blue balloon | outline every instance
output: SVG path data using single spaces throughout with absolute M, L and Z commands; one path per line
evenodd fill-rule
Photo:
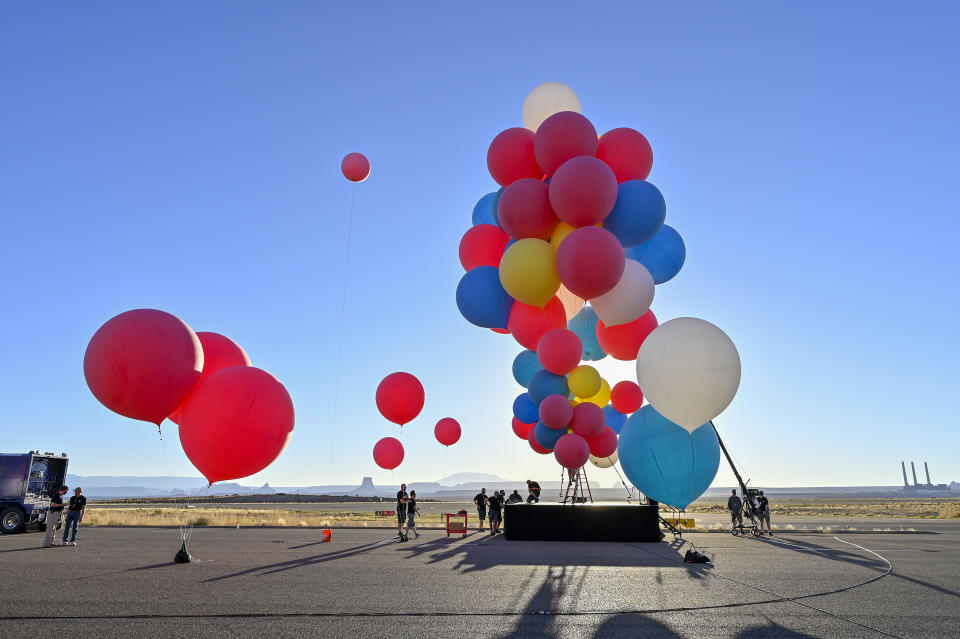
M 653 277 L 655 284 L 661 284 L 671 279 L 679 273 L 685 261 L 686 252 L 684 243 L 679 233 L 670 226 L 664 224 L 656 235 L 649 241 L 634 247 L 625 249 L 626 258 L 638 261 L 646 267 Z
M 528 388 L 528 394 L 533 402 L 537 407 L 548 395 L 557 394 L 564 396 L 568 396 L 569 390 L 565 376 L 553 374 L 546 370 L 541 370 L 534 374 L 529 383 Z
M 506 292 L 500 282 L 499 268 L 491 266 L 481 266 L 470 270 L 461 279 L 456 290 L 456 303 L 462 315 L 471 323 L 480 327 L 506 329 L 513 300 Z
M 492 209 L 492 213 L 494 218 L 494 223 L 499 226 L 499 218 L 498 209 L 501 196 L 504 191 L 504 187 L 502 187 L 497 191 L 495 192 L 491 202 Z
M 496 197 L 499 193 L 490 193 L 485 195 L 478 201 L 473 210 L 472 217 L 472 222 L 474 226 L 481 224 L 485 224 L 498 225 L 493 206 Z
M 563 435 L 567 433 L 567 429 L 552 429 L 548 427 L 541 421 L 537 421 L 534 430 L 534 437 L 538 444 L 544 448 L 551 450 L 555 447 L 556 443 Z
M 665 201 L 659 190 L 652 184 L 643 180 L 630 180 L 619 184 L 617 201 L 612 211 L 603 221 L 603 226 L 614 234 L 624 247 L 636 246 L 652 239 L 662 227 L 666 213 Z
M 627 415 L 619 412 L 611 405 L 603 406 L 603 410 L 605 417 L 605 423 L 609 426 L 618 434 L 620 434 L 624 425 L 627 420 Z
M 537 357 L 536 352 L 529 350 L 524 350 L 517 355 L 513 363 L 512 369 L 513 375 L 518 384 L 525 388 L 529 386 L 530 381 L 534 374 L 543 369 Z
M 716 432 L 708 422 L 691 433 L 654 411 L 653 406 L 645 405 L 628 419 L 619 436 L 618 454 L 622 469 L 633 485 L 645 494 L 660 502 L 683 509 L 703 494 L 716 476 L 720 459 L 720 449 Z
M 607 355 L 600 346 L 596 334 L 596 328 L 598 320 L 598 316 L 592 307 L 584 307 L 577 315 L 568 322 L 567 328 L 576 334 L 580 340 L 583 348 L 582 360 L 586 361 L 596 361 L 602 359 Z
M 538 407 L 531 399 L 527 393 L 522 393 L 515 398 L 513 405 L 513 415 L 521 422 L 527 424 L 534 424 L 539 418 L 539 412 Z

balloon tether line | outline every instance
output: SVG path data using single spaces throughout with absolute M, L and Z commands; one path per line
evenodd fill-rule
M 192 526 L 188 527 L 185 520 L 186 518 L 185 512 L 186 508 L 186 503 L 181 511 L 179 522 L 179 532 L 184 550 L 186 543 L 189 539 Z M 161 428 L 158 423 L 158 431 L 161 448 L 168 478 L 173 479 L 172 471 L 170 466 Z M 175 491 L 172 496 L 175 506 L 178 505 L 178 502 Z

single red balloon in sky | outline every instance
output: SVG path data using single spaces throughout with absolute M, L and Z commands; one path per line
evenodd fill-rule
M 119 314 L 100 327 L 92 337 L 85 352 L 83 365 L 86 382 L 94 396 L 110 410 L 124 416 L 153 423 L 158 425 L 184 402 L 200 380 L 203 366 L 203 350 L 198 337 L 188 325 L 178 318 L 163 311 L 151 309 L 138 309 Z
M 553 450 L 555 458 L 560 465 L 569 470 L 574 470 L 580 468 L 589 460 L 590 452 L 590 448 L 588 442 L 580 435 L 568 433 L 560 437 Z
M 515 417 L 512 417 L 512 431 L 521 439 L 527 439 L 535 424 L 527 424 L 522 422 Z
M 461 428 L 458 422 L 452 418 L 444 418 L 439 420 L 435 427 L 435 436 L 439 443 L 448 446 L 455 444 L 461 438 Z
M 404 458 L 404 449 L 401 442 L 395 438 L 391 437 L 386 437 L 379 440 L 375 445 L 373 451 L 373 457 L 376 464 L 382 468 L 388 470 L 392 470 L 398 467 L 402 462 Z
M 566 396 L 553 394 L 548 396 L 542 400 L 539 406 L 539 416 L 541 421 L 549 428 L 558 430 L 567 428 L 573 417 L 573 408 Z
M 411 421 L 417 417 L 424 406 L 425 398 L 423 386 L 415 376 L 404 372 L 397 372 L 389 375 L 382 380 L 376 391 L 376 404 L 382 415 L 388 420 L 401 426 Z
M 549 329 L 566 327 L 566 314 L 562 303 L 559 298 L 554 297 L 542 309 L 515 301 L 512 307 L 508 320 L 508 329 L 519 344 L 530 350 L 536 350 L 540 339 Z
M 617 181 L 613 172 L 602 160 L 589 156 L 581 156 L 570 159 L 560 166 L 552 176 L 549 186 L 549 197 L 552 208 L 559 218 L 575 228 L 590 226 L 600 223 L 612 211 L 618 196 Z
M 500 262 L 510 238 L 504 230 L 497 226 L 489 224 L 479 224 L 468 229 L 461 239 L 459 250 L 459 255 L 462 266 L 467 271 L 480 266 L 488 266 L 499 267 Z
M 232 340 L 220 334 L 211 332 L 196 332 L 202 347 L 204 361 L 200 380 L 201 382 L 217 371 L 234 366 L 249 366 L 251 362 L 244 350 Z M 181 412 L 180 407 L 167 418 L 178 424 Z
M 247 477 L 264 469 L 280 455 L 291 436 L 295 419 L 293 403 L 285 387 L 271 374 L 253 366 L 237 366 L 220 370 L 207 378 L 196 388 L 182 408 L 179 431 L 180 441 L 188 458 L 210 483 Z
M 626 361 L 631 361 L 636 359 L 639 350 L 644 340 L 658 326 L 658 321 L 652 310 L 648 310 L 645 314 L 633 322 L 609 327 L 604 324 L 602 320 L 598 320 L 596 328 L 597 339 L 601 349 L 615 359 Z
M 570 111 L 563 111 L 550 116 L 539 127 L 534 138 L 534 150 L 537 163 L 547 175 L 552 175 L 563 163 L 577 156 L 595 156 L 598 148 L 598 138 L 596 130 L 590 121 L 581 114 Z
M 628 415 L 636 411 L 641 407 L 643 400 L 643 395 L 639 385 L 631 381 L 624 380 L 616 384 L 611 391 L 611 403 L 618 412 Z
M 583 402 L 573 408 L 573 417 L 571 423 L 571 427 L 576 434 L 588 439 L 597 436 L 605 426 L 605 416 L 602 409 L 595 404 L 588 402 Z
M 624 127 L 611 130 L 604 134 L 600 139 L 596 153 L 596 157 L 608 165 L 614 173 L 619 184 L 629 180 L 646 180 L 652 168 L 653 156 L 651 145 L 645 136 L 636 130 Z
M 499 200 L 498 209 L 498 220 L 502 228 L 514 239 L 535 238 L 549 241 L 551 236 L 559 221 L 552 209 L 550 204 L 547 184 L 535 178 L 522 178 L 515 181 L 505 188 Z
M 548 331 L 539 340 L 536 351 L 538 360 L 545 369 L 557 375 L 565 375 L 577 367 L 582 358 L 583 352 L 582 344 L 579 338 L 574 332 L 564 328 L 556 328 Z
M 604 426 L 600 433 L 595 437 L 588 440 L 588 442 L 591 454 L 599 458 L 605 458 L 611 456 L 617 450 L 618 440 L 616 432 L 610 426 Z
M 524 128 L 511 128 L 502 132 L 495 137 L 488 149 L 487 158 L 488 169 L 495 182 L 505 187 L 517 180 L 526 177 L 539 179 L 543 177 L 543 172 L 537 164 L 534 154 L 533 145 L 534 133 Z
M 367 158 L 359 153 L 353 152 L 347 154 L 343 159 L 341 163 L 341 170 L 344 176 L 349 180 L 353 182 L 362 182 L 369 176 L 370 170 L 370 164 Z
M 529 444 L 532 449 L 539 454 L 545 455 L 551 453 L 552 451 L 541 446 L 536 440 L 534 435 L 535 431 L 535 428 L 531 427 L 528 433 L 527 438 Z
M 573 294 L 588 300 L 609 292 L 620 280 L 625 268 L 625 251 L 616 236 L 606 229 L 590 226 L 574 230 L 565 238 L 557 251 L 556 260 L 556 269 L 562 283 Z

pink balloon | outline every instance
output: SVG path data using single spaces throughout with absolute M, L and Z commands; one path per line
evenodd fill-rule
M 590 226 L 574 230 L 564 240 L 557 251 L 556 267 L 560 280 L 567 289 L 576 295 L 588 300 L 609 292 L 619 281 L 624 271 L 626 262 L 623 247 L 612 233 L 602 228 Z
M 458 422 L 450 417 L 439 420 L 435 427 L 435 436 L 439 443 L 445 446 L 449 446 L 454 444 L 461 438 L 461 428 Z
M 592 438 L 588 439 L 590 453 L 596 457 L 601 458 L 605 458 L 611 456 L 617 450 L 618 440 L 616 432 L 610 427 L 605 425 L 599 434 Z
M 353 182 L 362 182 L 369 176 L 370 170 L 370 164 L 367 158 L 359 153 L 353 152 L 347 154 L 343 159 L 341 163 L 341 170 L 344 176 L 349 180 Z
M 535 429 L 531 428 L 529 431 L 527 438 L 529 444 L 532 449 L 539 454 L 543 454 L 543 455 L 551 453 L 552 451 L 541 446 L 536 440 L 534 435 Z
M 573 408 L 570 404 L 570 401 L 564 396 L 555 394 L 548 396 L 541 401 L 539 408 L 539 415 L 540 419 L 547 427 L 558 430 L 567 428 L 573 417 Z
M 401 464 L 404 458 L 404 449 L 400 441 L 392 437 L 384 437 L 375 444 L 373 451 L 373 457 L 376 464 L 382 468 L 389 470 L 393 470 Z
M 570 425 L 575 433 L 587 439 L 595 437 L 600 434 L 605 426 L 605 416 L 602 409 L 595 404 L 588 402 L 583 402 L 573 408 L 573 417 Z
M 616 177 L 611 169 L 603 162 L 595 157 L 580 156 L 569 160 L 558 168 L 551 179 L 549 187 L 549 199 L 554 211 L 559 218 L 576 228 L 590 226 L 600 223 L 612 210 L 617 200 L 618 192 Z
M 251 362 L 244 350 L 232 340 L 222 335 L 211 332 L 198 332 L 197 336 L 202 346 L 204 361 L 201 376 L 201 382 L 217 371 L 234 366 L 250 366 Z M 179 424 L 181 410 L 179 406 L 168 418 L 173 422 Z
M 560 437 L 554 448 L 554 455 L 558 463 L 565 468 L 572 470 L 580 468 L 589 460 L 590 452 L 590 447 L 586 439 L 577 434 L 567 434 Z
M 522 422 L 515 417 L 512 417 L 512 431 L 521 439 L 527 440 L 535 424 L 527 424 Z
M 424 406 L 425 398 L 423 386 L 415 376 L 404 372 L 397 372 L 389 375 L 382 380 L 376 391 L 376 404 L 382 415 L 388 420 L 401 426 L 411 421 L 417 417 Z
M 587 118 L 577 112 L 563 111 L 548 117 L 539 127 L 534 138 L 534 151 L 537 162 L 547 175 L 551 175 L 565 162 L 577 156 L 596 156 L 599 142 L 596 130 Z
M 550 204 L 547 184 L 538 179 L 530 178 L 522 178 L 515 181 L 505 188 L 499 199 L 497 216 L 500 226 L 512 239 L 537 238 L 548 242 L 559 221 Z
M 555 328 L 546 332 L 539 341 L 536 349 L 538 360 L 545 369 L 552 373 L 559 375 L 564 375 L 575 369 L 581 360 L 583 353 L 582 343 L 577 335 L 571 330 L 564 328 Z

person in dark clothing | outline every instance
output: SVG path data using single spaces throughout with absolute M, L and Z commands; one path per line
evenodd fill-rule
M 63 501 L 63 497 L 68 490 L 68 486 L 64 485 L 51 493 L 50 498 L 50 503 L 45 522 L 46 528 L 43 547 L 50 547 L 54 546 L 54 536 L 56 527 L 60 521 L 64 506 Z
M 405 541 L 405 536 L 403 533 L 403 526 L 406 520 L 408 496 L 406 489 L 406 484 L 402 484 L 397 494 L 397 500 L 396 511 L 398 519 L 398 537 L 400 537 L 401 541 Z
M 82 495 L 82 491 L 79 487 L 74 490 L 75 494 L 69 500 L 69 505 L 67 509 L 62 541 L 64 545 L 76 546 L 76 539 L 78 526 L 82 519 L 86 503 L 86 497 Z M 72 536 L 68 542 L 68 536 L 71 532 L 72 528 Z
M 407 504 L 407 526 L 403 537 L 408 537 L 410 530 L 412 529 L 417 539 L 420 536 L 416 529 L 415 521 L 416 517 L 420 512 L 416 503 L 416 491 L 410 491 L 410 495 Z
M 757 499 L 757 514 L 760 524 L 761 535 L 764 528 L 764 524 L 766 524 L 767 535 L 772 536 L 772 532 L 770 526 L 770 519 L 769 500 L 764 495 L 764 491 L 759 491 Z
M 512 494 L 506 499 L 506 503 L 511 504 L 515 503 L 519 503 L 523 501 L 522 497 L 517 490 L 514 490 Z
M 479 524 L 478 531 L 484 531 L 483 523 L 487 515 L 487 500 L 486 489 L 485 487 L 476 495 L 473 500 L 477 507 L 479 520 Z
M 738 526 L 742 525 L 742 502 L 737 493 L 736 489 L 732 489 L 732 494 L 728 499 L 728 509 L 731 515 L 732 526 Z
M 526 481 L 529 493 L 527 499 L 527 503 L 538 503 L 541 490 L 540 485 L 536 481 L 528 480 Z
M 498 492 L 495 491 L 487 500 L 489 510 L 490 532 L 491 536 L 498 533 L 502 519 L 503 499 Z

